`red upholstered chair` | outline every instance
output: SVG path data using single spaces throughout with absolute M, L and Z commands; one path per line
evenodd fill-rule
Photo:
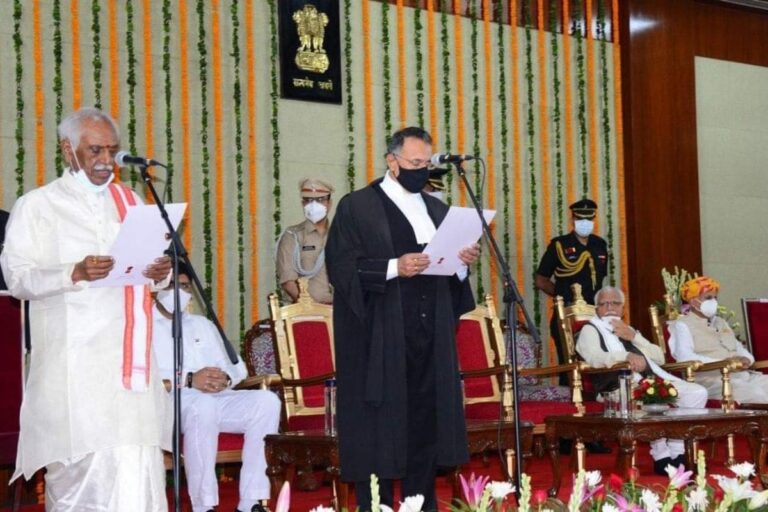
M 747 347 L 754 357 L 756 361 L 752 368 L 761 370 L 765 372 L 768 365 L 768 299 L 764 298 L 742 298 L 742 305 L 745 321 L 745 329 L 747 337 Z
M 23 308 L 21 302 L 12 298 L 3 291 L 0 297 L 0 342 L 3 355 L 0 359 L 0 387 L 3 391 L 0 395 L 0 466 L 7 468 L 7 474 L 4 481 L 8 481 L 16 461 L 16 456 L 19 433 L 19 413 L 22 399 L 23 379 Z M 22 479 L 18 478 L 14 484 L 13 489 L 13 511 L 19 510 L 22 486 Z
M 324 434 L 324 382 L 335 376 L 335 360 L 333 340 L 332 306 L 314 302 L 308 292 L 307 278 L 301 278 L 298 282 L 300 293 L 296 304 L 280 306 L 278 298 L 274 293 L 269 296 L 270 313 L 274 331 L 276 366 L 280 376 L 280 385 L 283 401 L 283 420 L 280 434 L 269 436 L 265 439 L 268 469 L 274 499 L 277 495 L 284 479 L 291 477 L 297 468 L 310 476 L 312 466 L 324 466 L 332 480 L 332 501 L 337 510 L 348 508 L 348 486 L 340 480 L 337 437 Z
M 514 463 L 513 422 L 514 408 L 510 368 L 506 365 L 507 357 L 503 333 L 492 297 L 487 294 L 485 303 L 461 317 L 457 330 L 457 349 L 460 369 L 463 378 L 465 411 L 471 455 L 483 454 L 490 449 L 496 449 L 496 439 L 499 423 L 508 434 L 500 448 L 505 451 L 510 474 L 515 471 Z M 553 414 L 568 414 L 577 412 L 579 406 L 572 402 L 521 401 L 519 406 L 522 429 L 521 433 L 523 457 L 530 457 L 534 435 L 544 435 L 544 417 Z M 561 365 L 541 368 L 519 368 L 518 373 L 519 378 L 543 375 L 555 375 L 559 373 L 575 371 L 576 365 Z

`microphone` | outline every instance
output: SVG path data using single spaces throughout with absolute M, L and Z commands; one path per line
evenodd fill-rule
M 166 167 L 165 165 L 154 160 L 138 156 L 131 155 L 126 151 L 119 151 L 115 156 L 114 161 L 120 168 L 132 165 L 144 166 L 142 167 L 157 166 Z
M 437 154 L 437 153 L 432 156 L 430 160 L 433 165 L 437 165 L 445 163 L 459 163 L 465 161 L 473 160 L 476 158 L 472 155 L 454 154 L 447 153 L 443 154 Z

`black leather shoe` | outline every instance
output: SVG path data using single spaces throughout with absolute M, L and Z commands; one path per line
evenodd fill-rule
M 611 448 L 603 445 L 602 442 L 589 442 L 585 444 L 587 452 L 593 454 L 608 454 L 612 452 Z
M 250 512 L 270 512 L 269 509 L 261 504 L 257 503 L 251 508 Z
M 654 474 L 662 476 L 668 476 L 665 468 L 669 465 L 675 465 L 673 459 L 666 457 L 661 459 L 654 461 Z
M 681 454 L 671 460 L 671 464 L 676 468 L 680 466 L 681 465 L 683 465 L 686 470 L 687 470 L 686 458 L 684 454 Z

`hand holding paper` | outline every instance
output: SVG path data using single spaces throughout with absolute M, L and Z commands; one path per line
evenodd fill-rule
M 482 225 L 475 208 L 451 207 L 434 236 L 423 252 L 429 256 L 430 264 L 421 274 L 428 275 L 444 275 L 449 276 L 455 274 L 464 264 L 459 254 L 463 252 L 464 258 L 469 258 L 473 262 L 479 255 L 479 251 L 470 250 L 476 243 L 482 234 Z M 490 223 L 495 215 L 495 210 L 482 210 L 486 222 Z

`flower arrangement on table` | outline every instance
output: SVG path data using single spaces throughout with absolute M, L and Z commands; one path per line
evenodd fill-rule
M 644 378 L 638 382 L 633 391 L 633 396 L 634 400 L 643 404 L 672 404 L 678 399 L 678 392 L 672 382 L 656 376 Z

